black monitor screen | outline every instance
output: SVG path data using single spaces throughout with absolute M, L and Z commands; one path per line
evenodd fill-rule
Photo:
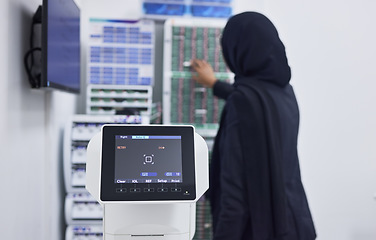
M 115 166 L 115 183 L 183 183 L 182 170 L 182 159 L 181 136 L 153 136 L 145 135 L 116 135 Z
M 102 129 L 102 160 L 101 183 L 101 201 L 137 201 L 194 200 L 196 196 L 195 188 L 194 129 L 192 126 L 163 126 L 151 125 L 147 126 L 139 125 L 105 125 Z
M 60 89 L 68 92 L 79 93 L 80 91 L 80 11 L 79 9 L 73 0 L 43 0 L 42 17 L 42 54 L 43 58 L 42 62 L 43 66 L 42 73 L 42 86 L 45 87 Z

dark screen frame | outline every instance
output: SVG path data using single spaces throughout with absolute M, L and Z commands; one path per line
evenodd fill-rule
M 100 192 L 100 197 L 101 201 L 163 201 L 186 200 L 195 200 L 196 196 L 195 167 L 194 130 L 193 126 L 177 126 L 149 125 L 145 126 L 139 125 L 115 125 L 103 125 L 102 130 L 101 181 Z M 136 183 L 138 184 L 128 183 L 118 184 L 114 182 L 115 176 L 115 135 L 152 135 L 181 136 L 182 162 L 182 167 L 183 183 Z M 154 192 L 145 192 L 144 188 L 153 188 Z M 162 192 L 156 191 L 161 188 L 166 188 L 168 192 Z M 170 190 L 177 187 L 182 191 L 173 192 Z M 118 188 L 126 189 L 126 192 L 118 192 Z M 136 188 L 141 190 L 138 192 L 130 192 Z
M 51 22 L 51 18 L 54 15 L 50 13 L 49 8 L 50 3 L 57 0 L 43 0 L 42 7 L 42 31 L 41 46 L 42 52 L 41 50 L 42 65 L 40 83 L 42 88 L 49 89 L 55 89 L 64 91 L 70 93 L 79 94 L 81 91 L 81 72 L 79 69 L 78 76 L 78 84 L 76 89 L 67 85 L 60 84 L 55 81 L 48 78 L 48 73 L 50 70 L 48 57 L 49 55 L 49 50 L 50 40 L 48 36 L 49 26 Z M 77 17 L 80 19 L 80 10 L 74 0 L 69 0 L 77 9 L 78 13 Z M 81 54 L 80 52 L 79 61 L 79 65 L 81 60 Z M 66 9 L 61 9 L 62 13 Z M 79 29 L 80 27 L 80 20 L 79 21 Z M 80 45 L 80 40 L 78 42 Z

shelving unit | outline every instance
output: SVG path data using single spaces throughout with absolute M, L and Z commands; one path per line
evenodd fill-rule
M 92 84 L 87 86 L 87 101 L 86 110 L 87 114 L 98 115 L 105 115 L 126 114 L 135 114 L 146 115 L 150 116 L 152 112 L 152 86 L 122 85 L 94 85 Z
M 154 46 L 155 28 L 153 20 L 145 20 L 134 21 L 115 19 L 106 19 L 90 18 L 89 38 L 87 64 L 87 84 L 126 85 L 153 85 L 154 81 Z
M 77 240 L 84 240 L 88 239 L 93 240 L 103 240 L 103 233 L 102 226 L 100 225 L 71 225 L 67 227 L 66 232 L 66 239 Z
M 107 19 L 95 18 L 91 18 L 89 22 L 89 35 L 87 53 L 87 64 L 86 76 L 87 80 L 86 113 L 94 115 L 136 115 L 141 114 L 150 116 L 152 111 L 152 87 L 154 83 L 154 58 L 155 26 L 154 21 L 145 19 L 139 20 Z
M 165 34 L 164 45 L 163 111 L 163 122 L 167 124 L 194 124 L 197 130 L 212 136 L 216 133 L 221 112 L 224 105 L 224 101 L 212 95 L 212 91 L 196 83 L 192 78 L 192 74 L 189 66 L 190 60 L 196 58 L 203 59 L 212 65 L 214 71 L 217 78 L 222 81 L 233 82 L 233 74 L 229 72 L 221 54 L 219 41 L 222 30 L 225 24 L 225 21 L 213 20 L 200 21 L 196 19 L 170 19 L 165 22 L 164 30 Z M 178 111 L 171 111 L 171 109 L 178 109 Z
M 102 224 L 103 210 L 100 204 L 94 199 L 93 199 L 89 193 L 81 192 L 83 193 L 68 193 L 66 197 L 65 204 L 65 213 L 66 223 L 69 225 L 81 225 L 83 224 L 98 225 Z
M 213 95 L 212 91 L 196 83 L 192 78 L 192 73 L 189 65 L 191 60 L 196 58 L 206 60 L 212 66 L 218 80 L 231 83 L 233 80 L 233 74 L 229 72 L 221 54 L 219 39 L 226 21 L 204 19 L 205 21 L 197 19 L 169 19 L 165 22 L 164 29 L 164 66 L 163 89 L 163 124 L 190 124 L 194 125 L 197 132 L 206 140 L 209 149 L 211 149 L 218 130 L 220 117 L 224 104 L 224 100 L 219 99 Z M 208 200 L 203 197 L 197 202 L 196 219 L 196 233 L 194 239 L 207 240 L 212 239 L 212 227 L 210 207 Z
M 64 179 L 66 191 L 65 208 L 65 219 L 68 226 L 66 230 L 66 240 L 96 240 L 103 239 L 102 218 L 103 214 L 103 210 L 101 206 L 85 189 L 86 166 L 86 148 L 91 138 L 100 131 L 102 125 L 107 124 L 119 123 L 134 124 L 147 124 L 150 120 L 148 116 L 134 115 L 118 115 L 108 116 L 86 115 L 74 115 L 68 122 L 65 128 L 64 135 Z

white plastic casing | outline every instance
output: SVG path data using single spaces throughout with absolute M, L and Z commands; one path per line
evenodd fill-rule
M 194 200 L 152 201 L 104 201 L 100 200 L 102 139 L 102 131 L 94 136 L 89 143 L 87 149 L 86 178 L 86 188 L 89 192 L 103 207 L 104 212 L 103 221 L 104 228 L 103 232 L 104 240 L 125 240 L 134 239 L 137 235 L 137 240 L 160 240 L 189 240 L 193 238 L 195 231 L 196 209 L 196 201 L 205 193 L 209 186 L 208 153 L 208 149 L 205 140 L 196 132 L 194 136 L 195 164 L 196 197 Z

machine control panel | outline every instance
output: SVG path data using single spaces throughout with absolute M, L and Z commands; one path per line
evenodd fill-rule
M 131 201 L 176 200 L 190 200 L 195 199 L 195 171 L 194 148 L 194 129 L 190 126 L 173 126 L 155 127 L 151 126 L 123 127 L 118 127 L 114 125 L 103 126 L 102 133 L 102 166 L 101 199 L 104 201 Z

